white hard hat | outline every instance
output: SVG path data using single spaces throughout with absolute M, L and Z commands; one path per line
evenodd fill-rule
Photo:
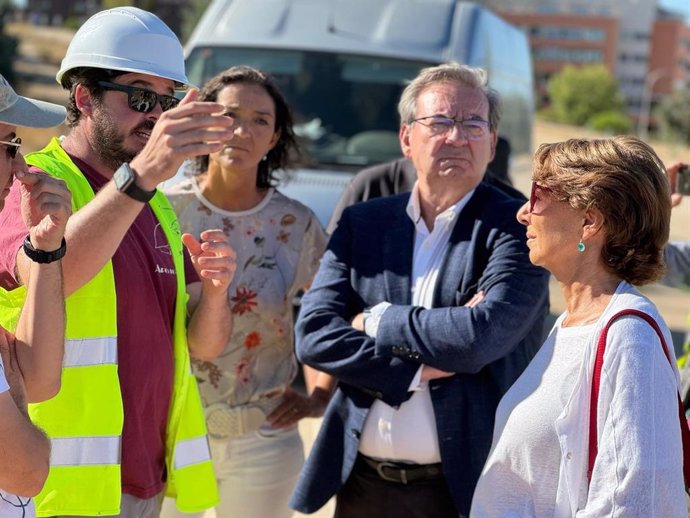
M 92 16 L 81 26 L 72 39 L 56 77 L 59 84 L 65 72 L 78 67 L 88 67 L 140 73 L 170 79 L 184 85 L 190 83 L 185 73 L 183 50 L 178 38 L 166 24 L 154 14 L 135 7 L 119 7 L 102 11 Z

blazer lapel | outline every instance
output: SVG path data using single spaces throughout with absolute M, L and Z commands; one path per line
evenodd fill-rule
M 460 213 L 449 238 L 448 250 L 439 274 L 434 295 L 434 306 L 438 307 L 464 304 L 473 294 L 468 291 L 476 291 L 476 287 L 467 287 L 468 293 L 463 293 L 465 284 L 464 275 L 467 268 L 467 263 L 473 260 L 470 248 L 474 224 L 482 209 L 486 193 L 485 187 L 480 183 L 477 187 L 472 197 Z M 461 299 L 456 298 L 460 295 Z
M 386 300 L 394 304 L 402 304 L 407 305 L 411 303 L 411 286 L 412 260 L 414 241 L 414 227 L 405 210 L 410 195 L 396 199 L 396 204 L 390 204 L 391 212 L 383 217 L 382 221 L 389 222 L 383 233 L 383 252 L 382 263 L 384 267 L 384 287 Z

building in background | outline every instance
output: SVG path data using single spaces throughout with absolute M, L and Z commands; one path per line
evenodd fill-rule
M 655 23 L 652 38 L 651 52 L 649 57 L 647 79 L 648 85 L 655 98 L 664 94 L 668 94 L 677 89 L 687 87 L 690 81 L 690 28 L 682 17 L 659 9 L 659 14 Z
M 535 76 L 535 85 L 538 102 L 541 106 L 548 105 L 548 82 L 551 76 L 567 65 L 581 65 L 604 64 L 612 75 L 616 75 L 619 22 L 611 16 L 550 13 L 507 13 L 498 13 L 515 25 L 523 28 L 529 36 Z
M 617 80 L 626 103 L 628 113 L 635 119 L 649 120 L 652 107 L 660 97 L 676 89 L 687 87 L 690 74 L 690 29 L 683 18 L 658 7 L 658 0 L 524 0 L 517 2 L 506 0 L 483 0 L 484 4 L 512 23 L 523 28 L 530 37 L 535 74 L 535 86 L 541 106 L 548 103 L 547 83 L 550 77 L 567 65 L 588 65 L 598 63 L 604 64 Z

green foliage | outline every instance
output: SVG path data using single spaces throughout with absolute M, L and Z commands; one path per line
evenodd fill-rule
M 603 112 L 623 112 L 624 102 L 616 82 L 604 65 L 599 64 L 585 67 L 566 66 L 561 72 L 553 76 L 549 82 L 548 88 L 553 116 L 559 122 L 581 126 L 586 124 L 594 115 Z
M 134 2 L 131 0 L 101 0 L 101 9 L 106 10 L 104 9 L 109 9 L 117 7 L 126 6 L 133 6 Z
M 666 138 L 690 144 L 690 90 L 686 89 L 682 90 L 677 90 L 664 98 L 655 111 L 655 116 L 657 120 L 661 134 Z
M 151 12 L 157 12 L 157 0 L 138 0 L 138 2 L 136 2 L 136 6 L 144 10 Z
M 538 109 L 536 114 L 538 118 L 551 122 L 557 122 L 557 119 L 554 113 L 552 108 L 548 106 Z
M 183 42 L 187 41 L 197 23 L 212 0 L 190 0 L 184 8 L 182 26 L 182 35 L 181 39 Z
M 70 16 L 65 19 L 63 25 L 66 29 L 67 28 L 71 29 L 75 31 L 78 30 L 82 23 L 82 21 L 79 17 L 75 16 Z
M 598 131 L 605 132 L 614 135 L 626 134 L 630 133 L 632 126 L 630 118 L 621 112 L 619 111 L 604 111 L 606 112 L 601 112 L 591 117 L 587 125 Z

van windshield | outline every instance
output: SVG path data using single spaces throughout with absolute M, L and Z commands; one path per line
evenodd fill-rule
M 197 47 L 187 59 L 187 73 L 192 84 L 202 85 L 217 73 L 234 65 L 243 64 L 258 68 L 273 75 L 291 107 L 295 123 L 294 129 L 302 144 L 305 165 L 334 164 L 359 167 L 400 157 L 401 153 L 398 138 L 399 121 L 397 105 L 401 92 L 407 82 L 417 76 L 420 68 L 432 65 L 427 63 L 369 56 L 362 56 L 292 50 L 227 48 L 223 47 Z

